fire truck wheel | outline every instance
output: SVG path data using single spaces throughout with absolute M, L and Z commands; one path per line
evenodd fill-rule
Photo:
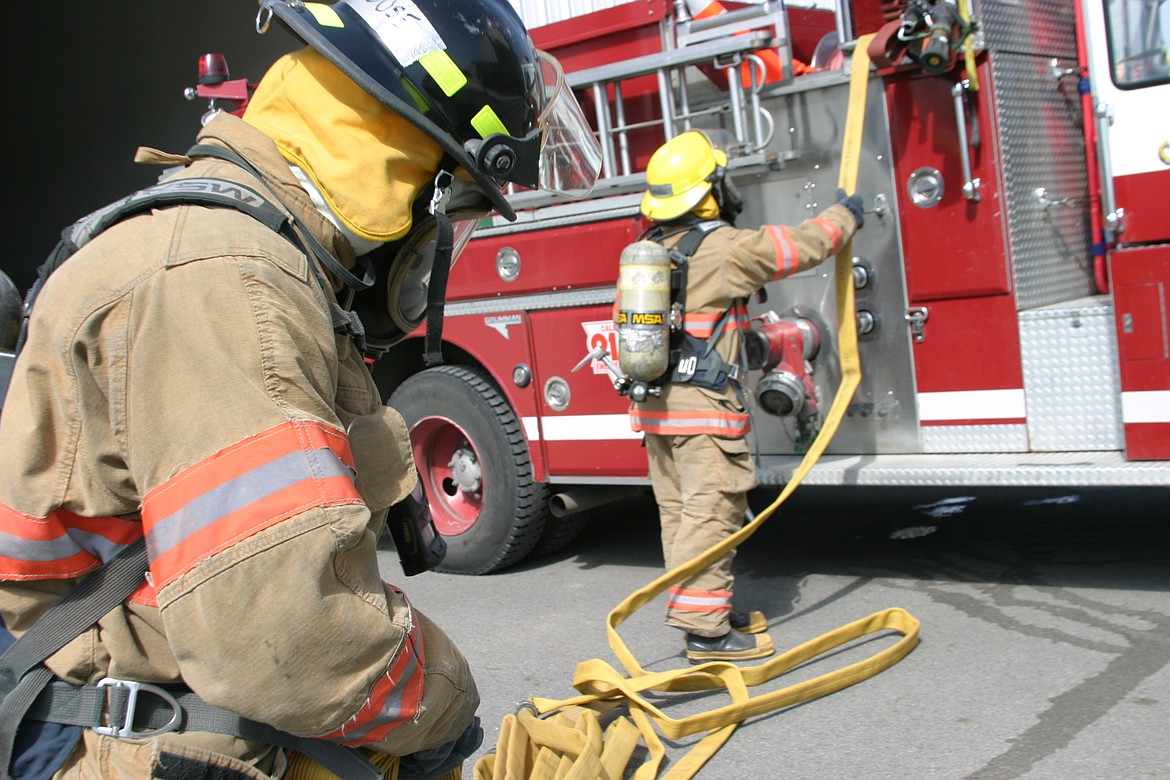
M 424 370 L 401 383 L 388 402 L 402 414 L 409 428 L 416 463 L 421 474 L 435 525 L 448 544 L 447 554 L 437 571 L 474 575 L 490 573 L 516 563 L 526 557 L 541 538 L 547 516 L 548 487 L 533 480 L 531 462 L 523 430 L 505 398 L 483 372 L 468 367 L 450 365 Z
M 573 542 L 580 534 L 588 524 L 590 513 L 586 512 L 577 512 L 559 518 L 549 515 L 542 535 L 531 554 L 534 557 L 550 555 L 563 549 Z

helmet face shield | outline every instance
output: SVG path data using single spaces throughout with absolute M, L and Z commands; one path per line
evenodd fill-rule
M 576 198 L 589 193 L 600 169 L 601 152 L 555 59 L 536 50 L 527 31 L 507 0 L 341 0 L 331 4 L 296 0 L 259 0 L 262 11 L 275 16 L 380 102 L 424 131 L 476 179 L 501 215 L 514 220 L 514 211 L 501 190 L 500 182 L 549 189 Z
M 559 61 L 544 52 L 538 52 L 545 99 L 538 122 L 543 133 L 540 154 L 538 187 L 571 198 L 583 198 L 592 191 L 601 169 L 602 155 L 600 146 L 588 124 L 577 100 L 567 85 Z

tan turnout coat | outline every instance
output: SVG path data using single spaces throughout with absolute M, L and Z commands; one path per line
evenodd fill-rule
M 732 382 L 719 390 L 668 382 L 660 395 L 630 406 L 632 429 L 644 431 L 651 480 L 659 510 L 664 561 L 668 570 L 681 566 L 733 534 L 743 525 L 748 493 L 758 483 L 745 438 L 751 421 L 742 395 Z M 722 328 L 715 349 L 727 362 L 739 362 L 743 329 L 749 326 L 745 299 L 769 282 L 815 267 L 839 251 L 857 227 L 850 211 L 836 204 L 795 227 L 767 226 L 754 230 L 722 226 L 709 233 L 688 262 L 684 324 L 688 333 L 705 342 L 717 327 Z M 700 636 L 717 637 L 727 633 L 733 602 L 733 550 L 694 576 L 670 588 L 666 608 L 666 624 Z M 664 245 L 674 247 L 686 232 L 669 235 Z
M 408 494 L 416 478 L 402 417 L 384 406 L 360 353 L 346 337 L 335 334 L 322 290 L 305 255 L 290 241 L 235 209 L 180 205 L 127 219 L 98 236 L 53 274 L 39 299 L 0 422 L 0 540 L 0 618 L 17 635 L 82 577 L 146 531 L 151 581 L 47 662 L 57 676 L 73 683 L 94 683 L 105 676 L 159 683 L 184 683 L 208 702 L 283 730 L 402 755 L 451 741 L 468 725 L 479 701 L 466 661 L 449 639 L 380 576 L 375 546 L 388 507 Z M 300 224 L 348 265 L 354 260 L 348 244 L 314 207 L 270 139 L 231 115 L 220 114 L 200 133 L 200 142 L 228 147 L 254 164 Z M 137 751 L 149 759 L 164 750 L 259 774 L 280 772 L 281 760 L 269 747 L 219 735 L 168 734 L 144 748 L 124 740 L 100 749 Z M 265 186 L 231 163 L 200 158 L 174 176 L 213 176 L 245 183 L 271 200 Z M 186 162 L 154 152 L 156 162 Z

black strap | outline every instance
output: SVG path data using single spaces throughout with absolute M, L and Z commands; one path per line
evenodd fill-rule
M 686 257 L 691 258 L 709 234 L 719 227 L 725 226 L 728 224 L 720 220 L 712 220 L 702 222 L 692 227 L 688 232 L 674 247 Z
M 7 774 L 12 758 L 15 736 L 21 722 L 28 718 L 89 727 L 143 727 L 144 732 L 162 728 L 174 719 L 176 712 L 165 700 L 141 699 L 136 703 L 134 723 L 126 723 L 126 690 L 118 687 L 74 686 L 55 680 L 53 673 L 41 663 L 125 600 L 143 580 L 148 564 L 144 538 L 137 541 L 90 575 L 49 610 L 0 657 L 0 770 Z M 292 735 L 208 704 L 192 692 L 172 694 L 181 707 L 176 728 L 229 734 L 299 751 L 343 778 L 380 778 L 382 774 L 358 752 L 335 743 Z
M 236 182 L 210 177 L 196 177 L 164 181 L 138 191 L 79 220 L 65 229 L 56 247 L 38 271 L 38 278 L 26 296 L 21 326 L 15 351 L 18 355 L 26 340 L 32 308 L 49 276 L 82 247 L 104 230 L 121 220 L 156 207 L 188 204 L 230 207 L 245 213 L 287 238 L 310 257 L 315 258 L 336 275 L 352 290 L 368 289 L 374 282 L 373 270 L 367 262 L 359 258 L 356 265 L 363 276 L 356 276 L 343 266 L 309 230 L 302 230 L 291 213 L 253 165 L 239 155 L 225 148 L 201 144 L 187 151 L 189 156 L 215 157 L 235 164 L 254 176 L 284 210 L 280 210 L 250 187 Z M 364 329 L 357 315 L 342 308 L 327 296 L 334 331 L 353 339 L 363 351 L 365 343 Z M 323 291 L 328 285 L 315 263 L 310 262 L 311 269 Z
M 116 202 L 91 213 L 64 229 L 58 243 L 48 258 L 38 269 L 38 277 L 26 296 L 22 324 L 15 351 L 18 355 L 26 341 L 29 318 L 34 304 L 48 278 L 70 257 L 101 232 L 121 220 L 157 207 L 184 204 L 230 207 L 245 213 L 276 232 L 285 232 L 288 228 L 288 220 L 284 214 L 252 189 L 244 185 L 222 179 L 206 177 L 165 181 L 138 191 Z
M 685 317 L 688 262 L 708 235 L 719 227 L 728 226 L 727 222 L 720 220 L 701 220 L 695 216 L 668 223 L 655 225 L 643 232 L 640 238 L 663 244 L 666 239 L 685 231 L 687 233 L 668 251 L 674 267 L 672 271 L 671 284 L 672 306 L 677 305 L 683 317 L 678 324 L 678 332 L 683 332 Z
M 306 243 L 309 253 L 315 257 L 343 282 L 345 286 L 353 290 L 364 290 L 373 286 L 375 280 L 372 269 L 360 259 L 355 266 L 362 274 L 361 279 L 344 267 L 336 257 L 308 230 L 297 231 L 297 235 Z M 197 144 L 186 152 L 187 157 L 211 157 L 230 162 L 244 169 L 262 183 L 277 202 L 284 206 L 282 201 L 265 181 L 261 173 L 247 160 L 229 149 L 206 144 Z M 299 225 L 289 211 L 289 223 L 296 229 Z
M 127 598 L 142 581 L 148 565 L 144 539 L 140 539 L 124 549 L 120 554 L 92 573 L 49 610 L 0 657 L 0 695 L 6 695 L 26 672 L 60 649 Z
M 141 738 L 171 731 L 197 731 L 227 734 L 300 752 L 342 778 L 382 778 L 382 773 L 360 753 L 342 745 L 318 739 L 293 735 L 211 705 L 192 692 L 185 690 L 177 691 L 157 686 L 145 686 L 136 692 L 132 710 L 128 707 L 129 695 L 126 688 L 117 685 L 97 686 L 74 686 L 61 681 L 53 681 L 46 686 L 29 709 L 26 718 L 70 725 L 108 730 L 126 729 L 129 738 Z M 161 690 L 166 696 L 149 695 Z
M 92 238 L 116 222 L 133 213 L 160 206 L 194 203 L 230 207 L 244 212 L 278 233 L 289 219 L 250 187 L 239 183 L 213 177 L 194 177 L 163 181 L 145 188 L 88 215 L 67 228 L 63 237 L 79 249 Z
M 334 331 L 352 339 L 360 351 L 365 351 L 365 331 L 359 317 L 353 312 L 341 307 L 327 292 L 329 285 L 312 259 L 314 258 L 340 279 L 352 291 L 368 290 L 376 282 L 373 270 L 367 258 L 355 258 L 355 267 L 363 275 L 359 278 L 344 267 L 338 259 L 308 230 L 302 230 L 289 209 L 264 179 L 258 169 L 241 156 L 228 149 L 205 144 L 197 144 L 187 151 L 188 157 L 210 157 L 235 164 L 254 176 L 286 211 L 285 218 L 290 229 L 283 232 L 305 253 L 310 256 L 310 267 L 319 285 L 325 293 Z
M 49 610 L 0 657 L 0 767 L 6 773 L 11 762 L 16 732 L 30 705 L 54 675 L 40 663 L 56 652 L 127 598 L 141 582 L 148 565 L 144 539 L 140 539 L 89 576 Z
M 424 362 L 427 367 L 442 365 L 441 338 L 443 326 L 446 291 L 453 249 L 453 229 L 447 215 L 440 209 L 435 209 L 435 215 L 437 229 L 436 242 L 427 294 L 428 298 L 426 319 L 427 323 L 424 345 Z

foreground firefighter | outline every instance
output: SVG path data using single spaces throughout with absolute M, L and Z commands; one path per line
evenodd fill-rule
M 547 175 L 542 144 L 559 150 L 558 180 L 587 192 L 596 173 L 588 139 L 575 138 L 579 108 L 505 0 L 466 0 L 458 23 L 431 0 L 325 5 L 263 1 L 260 24 L 279 19 L 310 46 L 280 59 L 260 83 L 242 119 L 223 112 L 211 118 L 185 156 L 142 150 L 139 159 L 174 166 L 145 197 L 149 206 L 109 226 L 97 214 L 70 233 L 80 249 L 40 282 L 0 421 L 0 647 L 20 638 L 0 664 L 0 753 L 5 777 L 266 778 L 284 776 L 289 758 L 282 745 L 318 759 L 343 778 L 372 776 L 373 767 L 348 747 L 403 757 L 399 776 L 422 778 L 455 771 L 482 739 L 475 715 L 479 698 L 467 661 L 446 635 L 379 575 L 375 544 L 388 516 L 416 488 L 416 474 L 403 418 L 382 404 L 365 362 L 394 337 L 391 325 L 355 317 L 349 304 L 385 314 L 389 289 L 437 232 L 434 268 L 449 264 L 453 219 L 480 217 L 493 207 L 511 217 L 500 186 L 506 181 L 537 188 Z M 144 539 L 150 569 L 128 572 L 133 591 L 78 634 L 45 639 L 46 664 L 18 665 L 50 620 L 38 620 L 63 597 L 121 577 Z M 190 205 L 199 193 L 215 193 L 239 203 Z
M 860 196 L 838 192 L 838 202 L 796 227 L 766 226 L 758 230 L 737 229 L 731 224 L 742 208 L 735 189 L 725 174 L 726 156 L 703 132 L 693 131 L 674 137 L 655 152 L 647 166 L 648 189 L 641 203 L 642 214 L 656 224 L 644 237 L 671 250 L 677 285 L 672 306 L 682 315 L 681 331 L 671 343 L 670 356 L 657 386 L 644 393 L 631 393 L 630 419 L 634 430 L 644 432 L 653 490 L 659 509 L 665 566 L 673 570 L 740 529 L 747 509 L 746 495 L 757 483 L 745 436 L 749 429 L 749 410 L 740 382 L 747 370 L 741 359 L 742 331 L 747 325 L 746 298 L 769 282 L 815 267 L 837 253 L 864 221 Z M 686 656 L 693 662 L 755 659 L 775 652 L 763 613 L 733 608 L 732 551 L 700 574 L 669 589 L 665 623 L 686 632 Z M 620 354 L 625 369 L 633 351 L 623 338 Z M 619 337 L 629 300 L 619 299 Z

